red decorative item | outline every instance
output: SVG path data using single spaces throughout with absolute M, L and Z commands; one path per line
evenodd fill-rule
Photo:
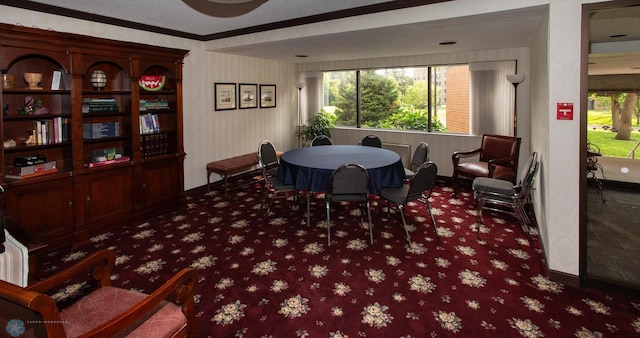
M 164 86 L 166 81 L 166 77 L 164 76 L 141 76 L 140 80 L 138 81 L 141 88 L 147 91 L 157 91 L 162 90 Z

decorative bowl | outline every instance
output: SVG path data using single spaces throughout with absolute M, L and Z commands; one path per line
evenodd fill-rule
M 35 90 L 42 90 L 43 88 L 38 86 L 42 80 L 43 76 L 43 74 L 41 73 L 37 73 L 27 72 L 23 74 L 23 76 L 25 81 L 28 85 L 28 89 Z

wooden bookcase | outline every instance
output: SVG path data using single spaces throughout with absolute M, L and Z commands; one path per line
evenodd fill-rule
M 0 156 L 0 183 L 5 188 L 3 208 L 29 233 L 46 243 L 48 249 L 84 242 L 94 235 L 119 228 L 184 205 L 184 157 L 182 116 L 182 63 L 188 51 L 10 25 L 0 24 L 0 72 L 15 79 L 13 88 L 0 87 L 0 101 L 4 107 L 0 124 L 4 146 Z M 58 168 L 40 176 L 16 178 L 14 165 L 29 159 L 42 159 Z M 165 85 L 152 91 L 140 87 L 139 80 L 144 76 L 164 76 Z M 49 110 L 46 114 L 33 115 L 24 107 L 30 96 Z M 28 89 L 23 73 L 42 73 L 41 89 Z M 102 71 L 107 83 L 101 88 L 92 86 L 92 76 L 95 71 Z M 151 131 L 142 129 L 141 121 L 152 115 L 156 128 Z M 161 108 L 147 109 L 144 102 L 162 103 Z M 52 83 L 56 72 L 60 75 L 58 88 Z

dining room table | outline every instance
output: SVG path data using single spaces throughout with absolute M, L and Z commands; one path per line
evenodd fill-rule
M 323 145 L 325 146 L 305 147 L 291 150 L 284 153 L 280 158 L 280 163 L 278 169 L 278 179 L 284 183 L 292 185 L 298 190 L 307 192 L 307 226 L 310 221 L 310 193 L 328 191 L 330 187 L 332 174 L 339 166 L 349 163 L 356 163 L 362 165 L 367 171 L 369 175 L 369 193 L 375 195 L 379 194 L 382 188 L 389 187 L 401 187 L 406 176 L 403 164 L 398 154 L 387 149 L 357 145 Z

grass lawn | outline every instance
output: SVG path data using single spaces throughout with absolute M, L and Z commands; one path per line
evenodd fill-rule
M 637 131 L 639 126 L 635 124 L 636 120 L 634 116 L 632 120 L 632 126 L 634 130 L 631 134 L 631 140 L 615 140 L 615 134 L 617 133 L 597 127 L 594 131 L 593 126 L 611 126 L 611 112 L 608 110 L 589 110 L 587 123 L 589 126 L 587 130 L 587 137 L 589 141 L 599 147 L 603 156 L 618 157 L 626 157 L 640 139 L 640 132 Z M 640 149 L 636 149 L 636 158 L 640 158 Z

